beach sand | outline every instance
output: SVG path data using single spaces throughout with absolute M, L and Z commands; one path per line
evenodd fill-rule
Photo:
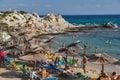
M 8 70 L 5 68 L 0 68 L 0 80 L 22 80 L 19 76 L 20 72 Z
M 19 71 L 14 71 L 8 70 L 4 67 L 0 67 L 0 80 L 23 80 L 20 76 L 19 77 L 20 73 Z M 97 76 L 100 72 L 102 67 L 100 66 L 102 65 L 98 65 L 88 62 L 87 67 L 87 72 L 88 70 L 87 74 L 89 75 L 93 74 L 91 75 L 96 75 L 97 73 Z M 120 67 L 116 67 L 115 65 L 111 64 L 106 64 L 104 67 L 105 72 L 109 74 L 110 74 L 114 71 L 118 74 L 120 75 Z M 80 72 L 82 71 L 83 73 L 83 71 L 81 67 L 80 69 L 72 68 L 75 70 L 73 70 L 75 73 Z M 61 77 L 57 80 L 66 80 L 68 79 L 61 78 Z M 76 57 L 74 58 L 79 58 L 80 62 L 82 59 L 82 57 Z

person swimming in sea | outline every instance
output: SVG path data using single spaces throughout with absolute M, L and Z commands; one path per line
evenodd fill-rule
M 106 44 L 111 44 L 111 41 L 110 40 L 106 40 L 105 43 Z

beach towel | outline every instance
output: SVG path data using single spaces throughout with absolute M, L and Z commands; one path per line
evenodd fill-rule
M 57 78 L 53 77 L 49 77 L 51 78 L 44 78 L 41 80 L 57 80 Z
M 63 64 L 63 60 L 61 60 L 63 59 L 59 60 L 59 65 L 62 65 Z
M 5 57 L 5 55 L 3 51 L 0 52 L 0 57 Z
M 9 61 L 14 59 L 13 58 L 7 57 L 5 57 L 5 61 Z
M 73 59 L 71 58 L 68 59 L 69 64 L 73 64 Z

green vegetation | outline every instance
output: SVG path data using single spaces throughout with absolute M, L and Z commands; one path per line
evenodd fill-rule
M 14 11 L 0 11 L 0 13 L 3 13 L 1 14 L 0 15 L 0 17 L 3 18 L 7 16 L 9 14 L 14 13 Z
M 3 26 L 9 25 L 6 23 L 0 22 L 0 27 Z
M 18 11 L 18 13 L 23 14 L 27 14 L 27 12 L 23 11 Z
M 13 16 L 14 19 L 19 20 L 17 17 Z

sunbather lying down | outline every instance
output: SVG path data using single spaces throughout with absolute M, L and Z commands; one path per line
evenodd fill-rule
M 63 72 L 66 73 L 74 74 L 73 73 L 73 72 L 72 68 L 68 65 L 66 64 Z
M 80 72 L 75 73 L 75 71 L 74 73 L 72 69 L 69 65 L 65 65 L 65 69 L 63 71 L 63 76 L 66 76 L 74 78 L 87 78 L 89 76 L 86 74 L 84 74 Z
M 40 78 L 45 78 L 49 77 L 49 73 L 47 72 L 45 68 L 44 67 L 41 71 L 39 68 L 38 74 Z

